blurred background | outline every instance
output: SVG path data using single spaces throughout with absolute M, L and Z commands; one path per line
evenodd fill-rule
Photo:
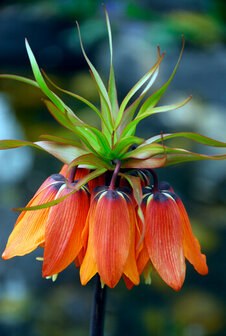
M 177 61 L 182 44 L 182 34 L 186 35 L 186 46 L 180 66 L 160 105 L 180 102 L 191 94 L 193 98 L 187 105 L 178 110 L 150 118 L 137 129 L 140 136 L 147 137 L 163 132 L 194 131 L 226 142 L 226 2 L 222 0 L 119 0 L 111 1 L 105 0 L 109 14 L 113 33 L 115 71 L 120 100 L 143 74 L 147 72 L 157 59 L 157 44 L 166 54 L 160 68 L 160 74 L 152 92 L 167 81 Z M 183 200 L 189 214 L 194 232 L 200 240 L 203 252 L 207 255 L 209 274 L 201 278 L 188 263 L 185 283 L 179 294 L 166 286 L 156 273 L 152 275 L 152 286 L 141 285 L 128 291 L 122 281 L 114 290 L 108 290 L 108 296 L 105 334 L 110 336 L 129 335 L 184 336 L 225 335 L 225 292 L 226 275 L 224 243 L 226 238 L 226 162 L 208 162 L 203 161 L 158 170 L 162 180 L 168 180 Z M 18 74 L 33 78 L 24 44 L 24 37 L 28 40 L 39 64 L 58 85 L 86 97 L 98 106 L 98 96 L 81 53 L 75 21 L 79 22 L 86 51 L 106 82 L 109 69 L 109 53 L 106 27 L 102 1 L 81 0 L 0 0 L 0 73 Z M 0 261 L 0 336 L 73 336 L 88 335 L 93 286 L 93 280 L 85 288 L 80 285 L 78 272 L 73 265 L 60 274 L 55 283 L 41 278 L 41 263 L 34 259 L 43 254 L 41 249 L 25 257 L 18 257 L 8 261 Z M 51 174 L 59 171 L 62 165 L 55 159 L 40 151 L 26 148 L 0 152 L 0 209 L 1 223 L 0 246 L 2 252 L 18 215 L 11 208 L 25 205 L 45 179 Z M 51 116 L 41 102 L 42 94 L 36 89 L 18 82 L 0 79 L 0 139 L 38 140 L 40 134 L 67 135 Z M 80 103 L 65 96 L 60 95 L 82 119 L 98 126 L 96 117 Z M 207 149 L 184 140 L 171 141 L 171 145 L 180 145 L 190 150 L 211 154 L 223 154 L 223 150 Z

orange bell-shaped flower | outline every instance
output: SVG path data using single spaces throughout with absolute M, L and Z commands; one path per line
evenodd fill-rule
M 134 284 L 139 284 L 139 275 L 137 269 L 135 257 L 135 212 L 132 207 L 132 202 L 128 194 L 121 188 L 113 190 L 107 187 L 99 187 L 94 190 L 94 194 L 92 197 L 91 204 L 87 220 L 88 230 L 88 244 L 86 253 L 82 264 L 80 270 L 81 283 L 84 285 L 98 272 L 103 282 L 111 288 L 115 287 L 124 273 Z
M 184 281 L 186 268 L 185 263 L 185 257 L 190 261 L 198 272 L 203 275 L 208 273 L 205 256 L 201 254 L 199 244 L 192 232 L 191 226 L 185 209 L 179 197 L 172 192 L 172 188 L 167 188 L 167 190 L 156 190 L 152 191 L 148 187 L 148 192 L 144 196 L 143 204 L 146 225 L 145 234 L 145 242 L 151 262 L 163 280 L 170 286 L 176 290 L 180 289 Z
M 51 276 L 60 272 L 73 262 L 78 255 L 82 247 L 81 235 L 85 225 L 85 223 L 89 208 L 89 197 L 85 188 L 81 188 L 81 189 L 67 197 L 65 200 L 51 208 L 46 222 L 45 235 L 45 243 L 43 269 L 43 277 Z M 72 190 L 65 184 L 60 190 L 57 196 L 59 198 L 68 195 Z M 76 183 L 71 184 L 72 188 Z
M 29 253 L 45 242 L 45 225 L 51 208 L 42 209 L 30 211 L 23 211 L 18 218 L 13 230 L 8 240 L 6 248 L 2 255 L 2 259 L 9 259 L 15 256 L 22 256 Z M 65 182 L 65 178 L 59 174 L 55 174 L 48 177 L 38 190 L 27 206 L 29 207 L 39 205 L 54 200 L 59 190 Z

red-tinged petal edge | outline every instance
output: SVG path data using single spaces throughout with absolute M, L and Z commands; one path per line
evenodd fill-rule
M 27 212 L 22 212 L 19 217 L 11 234 L 8 240 L 6 248 L 2 255 L 2 259 L 7 259 L 11 258 L 15 256 L 21 256 L 31 252 L 35 249 L 40 245 L 44 243 L 45 239 L 45 226 L 46 222 L 50 209 L 49 208 L 39 210 Z M 30 206 L 37 205 L 44 202 L 48 202 L 54 199 L 57 193 L 63 182 L 58 182 L 51 185 L 40 191 L 38 195 L 33 198 L 27 205 Z
M 94 258 L 93 244 L 92 237 L 90 234 L 86 234 L 88 235 L 88 243 L 86 252 L 80 268 L 80 277 L 81 283 L 82 285 L 86 285 L 89 281 L 97 272 L 97 266 L 95 261 Z M 87 221 L 90 217 L 90 210 L 88 216 Z M 88 232 L 89 230 L 89 225 L 88 227 Z
M 176 290 L 180 289 L 184 281 L 185 273 L 185 264 L 183 248 L 182 223 L 181 217 L 176 203 L 173 199 L 160 193 L 155 193 L 147 204 L 145 220 L 146 222 L 145 243 L 147 247 L 149 255 L 153 265 L 163 280 L 170 286 Z
M 125 196 L 126 197 L 126 201 L 128 208 L 130 216 L 130 225 L 131 235 L 129 252 L 127 260 L 124 269 L 123 273 L 131 280 L 134 285 L 138 285 L 140 281 L 136 261 L 136 233 L 135 231 L 137 230 L 136 215 L 134 208 L 134 204 L 130 199 Z
M 183 223 L 183 240 L 184 252 L 185 256 L 188 260 L 194 267 L 196 271 L 202 275 L 206 275 L 208 272 L 208 268 L 206 263 L 206 259 L 205 255 L 201 253 L 200 246 L 198 241 L 193 234 L 189 219 L 186 211 L 184 207 L 182 202 L 179 197 L 176 197 L 176 202 L 179 208 Z
M 80 190 L 66 198 L 63 202 L 51 208 L 46 225 L 45 238 L 45 244 L 43 268 L 43 278 L 60 272 L 68 266 L 78 255 L 82 247 L 82 242 L 81 238 L 89 208 L 89 197 L 85 190 L 81 189 Z M 57 197 L 61 197 L 70 193 L 72 189 L 65 187 L 59 191 Z

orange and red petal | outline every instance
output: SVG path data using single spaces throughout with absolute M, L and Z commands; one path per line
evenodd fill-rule
M 86 168 L 77 168 L 75 174 L 74 181 L 81 179 L 87 175 L 88 175 L 90 170 Z
M 123 273 L 127 276 L 126 277 L 130 279 L 134 285 L 138 285 L 140 281 L 136 260 L 136 235 L 135 233 L 137 229 L 136 224 L 137 226 L 136 219 L 136 215 L 133 204 L 131 200 L 127 198 L 126 200 L 130 216 L 130 225 L 131 235 L 129 253 L 124 269 Z
M 83 168 L 77 168 L 75 173 L 74 180 L 75 181 L 82 178 L 88 174 L 89 173 L 89 169 Z M 59 173 L 60 174 L 67 178 L 69 178 L 70 174 L 70 172 L 68 172 L 68 165 L 66 164 L 64 164 L 61 169 Z
M 9 237 L 6 248 L 2 255 L 2 259 L 7 259 L 11 258 L 15 256 L 21 256 L 31 252 L 39 246 L 43 244 L 45 240 L 45 226 L 48 215 L 50 211 L 50 208 L 31 211 L 23 211 L 20 215 L 10 236 Z M 27 206 L 33 206 L 48 202 L 53 200 L 62 184 L 60 181 L 59 183 L 55 183 L 49 186 L 44 189 L 36 196 L 29 202 Z
M 45 236 L 45 244 L 43 268 L 43 276 L 46 277 L 60 272 L 68 266 L 78 255 L 82 247 L 82 242 L 81 238 L 89 208 L 89 198 L 87 192 L 81 188 L 80 190 L 69 196 L 62 202 L 52 207 L 50 211 L 46 225 Z M 72 190 L 64 185 L 56 196 L 59 198 L 69 194 Z
M 94 259 L 94 255 L 93 246 L 92 237 L 90 234 L 89 237 L 87 249 L 83 260 L 80 269 L 80 277 L 81 283 L 82 285 L 86 285 L 89 281 L 97 272 L 97 267 L 96 263 Z
M 118 283 L 123 273 L 129 253 L 131 232 L 130 217 L 126 201 L 121 194 L 114 190 L 108 190 L 101 193 L 93 201 L 91 207 L 96 207 L 92 219 L 90 216 L 90 230 L 89 234 L 91 237 L 91 241 L 94 253 L 94 257 L 100 277 L 105 284 L 112 288 Z
M 153 265 L 163 280 L 170 286 L 176 290 L 180 289 L 184 281 L 185 273 L 185 264 L 183 248 L 182 221 L 176 202 L 172 198 L 158 192 L 151 195 L 149 201 L 147 204 L 145 220 L 146 222 L 145 243 L 147 247 L 149 256 Z
M 64 176 L 64 177 L 68 177 L 69 175 L 68 171 L 67 173 L 68 167 L 68 165 L 66 164 L 64 164 L 61 169 L 59 173 L 60 174 Z
M 208 272 L 208 268 L 206 262 L 206 256 L 201 253 L 200 246 L 198 241 L 193 234 L 189 219 L 186 211 L 184 207 L 182 202 L 179 197 L 176 197 L 175 199 L 179 209 L 182 218 L 183 226 L 183 240 L 184 252 L 185 256 L 188 260 L 194 267 L 196 271 L 202 275 L 206 275 Z
M 106 175 L 105 173 L 89 181 L 88 180 L 89 191 L 91 195 L 94 189 L 95 188 L 99 186 L 104 186 L 105 184 Z
M 33 198 L 35 197 L 42 191 L 48 187 L 49 187 L 55 184 L 62 183 L 66 180 L 65 179 L 63 175 L 59 174 L 53 174 L 47 178 L 39 188 L 33 197 Z

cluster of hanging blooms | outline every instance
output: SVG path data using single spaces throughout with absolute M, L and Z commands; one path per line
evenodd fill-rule
M 191 97 L 180 103 L 168 106 L 156 106 L 170 83 L 178 67 L 181 55 L 169 80 L 159 90 L 144 98 L 156 79 L 163 56 L 158 48 L 157 61 L 153 66 L 130 91 L 119 106 L 117 97 L 112 60 L 113 55 L 111 30 L 107 11 L 106 18 L 110 49 L 110 74 L 107 88 L 85 53 L 79 32 L 82 52 L 90 68 L 90 72 L 100 96 L 100 109 L 84 98 L 56 86 L 47 76 L 42 74 L 27 41 L 26 46 L 35 80 L 13 75 L 1 75 L 0 78 L 9 78 L 30 84 L 41 90 L 47 98 L 42 100 L 56 120 L 71 132 L 71 139 L 50 135 L 41 135 L 41 141 L 34 142 L 11 140 L 0 140 L 0 149 L 8 149 L 29 145 L 46 151 L 64 163 L 62 170 L 46 179 L 27 206 L 16 210 L 22 211 L 10 236 L 2 258 L 7 259 L 28 254 L 38 247 L 44 248 L 43 257 L 37 258 L 43 262 L 43 277 L 50 277 L 54 280 L 69 264 L 73 263 L 80 268 L 81 284 L 85 285 L 98 272 L 102 282 L 113 289 L 122 277 L 128 289 L 139 284 L 142 273 L 146 282 L 150 284 L 150 271 L 155 270 L 166 283 L 176 290 L 181 289 L 185 276 L 185 258 L 193 265 L 197 272 L 203 275 L 208 273 L 206 258 L 201 252 L 199 242 L 193 234 L 187 213 L 182 202 L 168 183 L 159 181 L 155 169 L 189 161 L 212 159 L 217 160 L 226 159 L 226 155 L 215 155 L 209 156 L 191 152 L 182 148 L 172 148 L 165 145 L 167 138 L 184 137 L 202 144 L 217 147 L 226 147 L 226 144 L 195 133 L 188 132 L 156 135 L 146 140 L 135 135 L 136 127 L 141 120 L 154 114 L 173 110 L 184 105 Z M 46 81 L 57 89 L 81 101 L 100 117 L 101 131 L 79 119 L 75 113 L 47 86 Z M 138 97 L 130 103 L 131 99 L 136 93 Z

